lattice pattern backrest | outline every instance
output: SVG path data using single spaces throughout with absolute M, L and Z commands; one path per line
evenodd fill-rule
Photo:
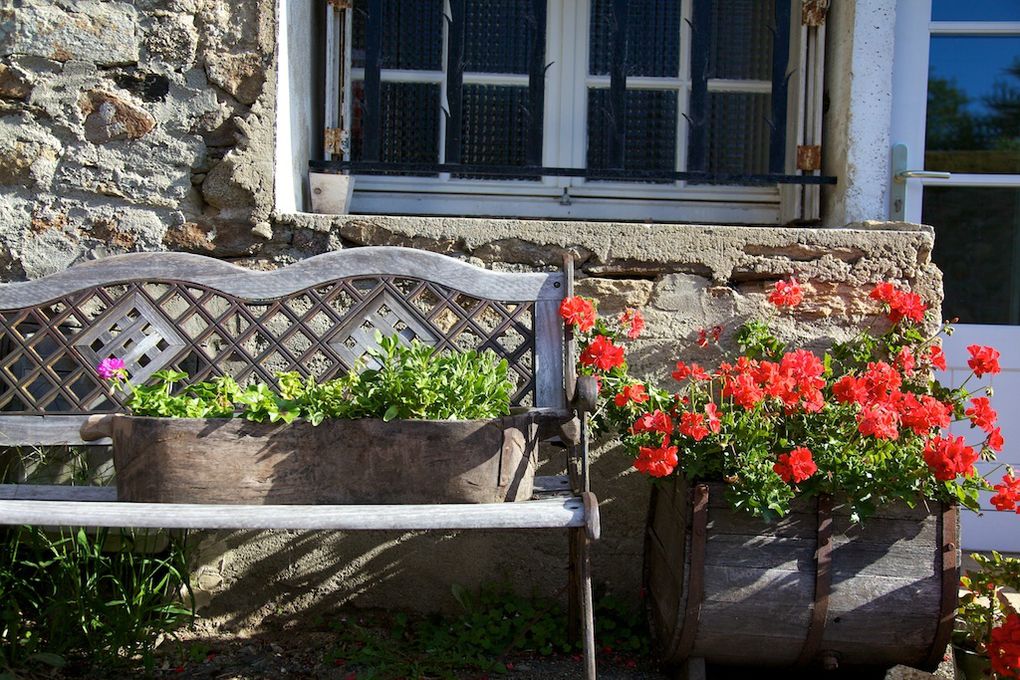
M 272 380 L 277 371 L 294 371 L 324 380 L 370 360 L 365 348 L 374 345 L 374 331 L 418 339 L 450 350 L 489 349 L 508 360 L 516 387 L 514 402 L 525 406 L 549 401 L 548 376 L 542 388 L 536 379 L 538 324 L 554 309 L 556 300 L 495 300 L 419 276 L 386 273 L 327 279 L 323 272 L 344 254 L 334 254 L 294 276 L 279 271 L 283 284 L 263 285 L 270 275 L 230 268 L 234 278 L 215 279 L 237 285 L 209 285 L 210 276 L 190 276 L 178 266 L 173 279 L 146 275 L 76 288 L 29 307 L 0 307 L 0 410 L 6 414 L 80 414 L 121 408 L 94 373 L 96 364 L 110 355 L 124 359 L 135 382 L 142 382 L 160 369 L 177 368 L 200 380 L 227 373 L 241 381 Z M 244 277 L 256 279 L 260 286 L 247 286 L 253 293 L 292 287 L 283 295 L 253 298 L 224 288 L 245 289 Z M 416 262 L 442 256 L 411 251 L 397 253 Z M 207 258 L 163 255 L 190 264 L 207 264 Z M 46 279 L 26 284 L 9 284 L 4 290 L 46 284 Z M 358 249 L 392 255 L 402 248 Z M 369 263 L 358 270 L 370 267 L 370 253 L 362 252 L 360 257 Z M 456 272 L 474 268 L 456 261 Z M 477 270 L 485 276 L 512 276 Z M 563 364 L 547 361 L 550 369 Z M 468 278 L 457 281 L 465 289 Z M 231 266 L 216 262 L 215 269 Z M 302 281 L 314 284 L 297 288 Z M 101 262 L 88 265 L 93 271 Z

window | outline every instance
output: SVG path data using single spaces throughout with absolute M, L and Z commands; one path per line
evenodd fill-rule
M 524 216 L 528 217 L 774 223 L 817 217 L 817 163 L 797 169 L 798 147 L 814 145 L 820 137 L 820 107 L 807 105 L 820 97 L 820 69 L 807 69 L 820 55 L 824 26 L 802 26 L 800 3 L 781 0 L 354 0 L 351 10 L 329 13 L 327 118 L 338 130 L 328 161 L 312 167 L 343 168 L 356 176 L 353 212 Z

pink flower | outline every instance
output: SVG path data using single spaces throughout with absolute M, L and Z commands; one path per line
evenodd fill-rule
M 127 377 L 126 364 L 121 358 L 110 357 L 101 361 L 98 365 L 96 370 L 101 379 L 106 380 L 123 379 Z

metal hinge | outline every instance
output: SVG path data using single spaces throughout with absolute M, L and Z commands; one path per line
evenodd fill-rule
M 339 10 L 352 9 L 353 5 L 353 0 L 327 0 L 328 4 L 335 10 Z
M 830 4 L 830 0 L 803 0 L 802 5 L 802 15 L 801 17 L 802 25 L 815 27 L 824 25 L 826 17 Z
M 821 145 L 798 145 L 796 151 L 797 169 L 803 171 L 815 171 L 821 169 Z
M 324 147 L 326 152 L 335 155 L 343 155 L 349 150 L 349 134 L 347 130 L 340 128 L 325 128 L 324 133 Z

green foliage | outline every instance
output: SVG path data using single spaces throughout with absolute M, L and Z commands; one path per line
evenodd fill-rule
M 158 637 L 191 620 L 191 609 L 180 604 L 181 588 L 188 589 L 187 564 L 183 538 L 171 537 L 168 547 L 155 554 L 140 548 L 149 535 L 129 532 L 116 533 L 106 530 L 66 529 L 57 534 L 35 527 L 18 527 L 0 531 L 0 657 L 0 668 L 12 673 L 63 666 L 68 660 L 103 669 L 134 666 L 138 656 L 150 671 L 154 665 L 153 649 Z
M 984 652 L 992 628 L 1001 623 L 1007 612 L 998 596 L 1003 587 L 1020 592 L 1020 558 L 1004 557 L 994 550 L 991 555 L 973 554 L 972 559 L 980 566 L 977 572 L 967 572 L 961 579 L 961 586 L 966 592 L 960 596 L 957 620 L 957 629 L 954 634 L 954 642 L 974 651 Z
M 339 635 L 337 643 L 327 656 L 327 661 L 357 674 L 359 680 L 394 680 L 398 678 L 455 678 L 464 670 L 502 675 L 508 672 L 508 655 L 531 653 L 542 655 L 578 653 L 580 648 L 568 641 L 566 614 L 558 603 L 521 597 L 506 586 L 490 586 L 475 594 L 455 585 L 454 596 L 461 608 L 459 615 L 452 617 L 439 616 L 419 617 L 397 614 L 373 621 L 363 617 L 358 621 L 347 618 L 332 622 L 330 627 Z M 644 619 L 630 604 L 611 597 L 603 597 L 596 604 L 597 644 L 604 654 L 623 655 L 630 659 L 649 656 L 648 636 Z
M 257 382 L 242 389 L 231 377 L 219 377 L 209 381 L 177 387 L 189 376 L 175 371 L 160 371 L 154 375 L 154 384 L 133 386 L 127 404 L 135 416 L 204 418 L 228 418 L 236 415 L 257 422 L 288 423 L 302 417 L 317 425 L 327 418 L 436 419 L 467 420 L 493 418 L 508 414 L 513 388 L 507 361 L 488 351 L 438 352 L 432 347 L 416 340 L 406 344 L 397 336 L 384 337 L 377 334 L 378 349 L 368 350 L 377 367 L 361 371 L 353 370 L 344 376 L 319 384 L 311 380 L 305 381 L 296 373 L 278 373 L 276 387 Z

